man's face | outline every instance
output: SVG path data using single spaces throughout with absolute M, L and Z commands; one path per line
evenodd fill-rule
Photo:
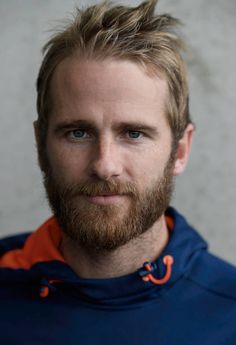
M 85 61 L 75 57 L 69 57 L 62 61 L 56 69 L 51 82 L 52 113 L 50 114 L 46 146 L 46 157 L 48 168 L 45 174 L 45 184 L 50 204 L 64 231 L 75 243 L 94 250 L 112 250 L 124 244 L 148 230 L 162 215 L 169 203 L 172 189 L 173 161 L 171 154 L 171 132 L 165 116 L 165 105 L 168 97 L 167 84 L 164 78 L 149 77 L 139 65 L 129 61 L 106 60 L 100 61 Z

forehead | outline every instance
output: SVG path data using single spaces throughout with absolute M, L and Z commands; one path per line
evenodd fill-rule
M 166 79 L 161 75 L 152 77 L 147 74 L 142 66 L 131 61 L 110 59 L 101 60 L 85 60 L 75 56 L 71 56 L 63 60 L 56 68 L 51 81 L 51 93 L 53 102 L 52 113 L 56 113 L 59 116 L 66 116 L 73 113 L 91 114 L 105 112 L 110 113 L 110 119 L 113 113 L 120 116 L 129 117 L 141 116 L 146 119 L 152 114 L 156 116 L 159 114 L 164 114 L 168 91 Z

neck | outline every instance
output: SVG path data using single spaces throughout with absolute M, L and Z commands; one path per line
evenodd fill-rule
M 150 229 L 140 236 L 132 240 L 128 243 L 120 247 L 113 251 L 109 252 L 94 253 L 77 246 L 73 242 L 66 234 L 62 234 L 61 250 L 68 265 L 74 270 L 76 274 L 82 278 L 94 278 L 96 279 L 116 277 L 132 273 L 139 269 L 145 261 L 154 261 L 159 257 L 166 246 L 168 242 L 168 231 L 164 215 L 150 228 Z

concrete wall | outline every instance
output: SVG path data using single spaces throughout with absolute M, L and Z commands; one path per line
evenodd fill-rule
M 181 19 L 185 24 L 182 30 L 190 46 L 188 61 L 191 96 L 191 112 L 197 127 L 191 161 L 187 170 L 182 177 L 178 178 L 176 191 L 173 203 L 201 233 L 210 243 L 210 249 L 218 255 L 236 264 L 236 156 L 235 152 L 236 110 L 236 41 L 236 0 L 160 0 L 159 8 L 161 12 L 169 12 Z M 6 235 L 36 228 L 50 214 L 41 182 L 41 177 L 37 164 L 32 124 L 36 117 L 35 104 L 36 97 L 34 84 L 41 59 L 40 49 L 50 34 L 49 29 L 57 24 L 56 19 L 68 17 L 77 1 L 71 0 L 0 0 L 0 104 L 1 108 L 0 117 L 0 227 L 0 235 Z M 130 4 L 137 4 L 137 1 L 129 1 Z M 78 1 L 77 6 L 86 2 Z

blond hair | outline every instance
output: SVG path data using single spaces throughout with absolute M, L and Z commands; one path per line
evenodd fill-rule
M 168 84 L 169 94 L 166 113 L 175 144 L 182 136 L 187 125 L 191 122 L 189 113 L 188 98 L 188 89 L 185 64 L 181 55 L 183 43 L 174 30 L 179 21 L 175 18 L 167 14 L 157 15 L 154 12 L 158 0 L 148 0 L 135 7 L 113 5 L 107 1 L 81 10 L 77 9 L 73 20 L 63 29 L 55 34 L 46 44 L 43 49 L 44 57 L 37 80 L 37 102 L 39 137 L 39 146 L 45 146 L 45 142 L 49 116 L 52 104 L 49 89 L 51 77 L 57 65 L 65 58 L 75 53 L 86 58 L 103 59 L 109 57 L 114 57 L 120 59 L 128 59 L 143 65 L 148 73 L 164 75 Z

